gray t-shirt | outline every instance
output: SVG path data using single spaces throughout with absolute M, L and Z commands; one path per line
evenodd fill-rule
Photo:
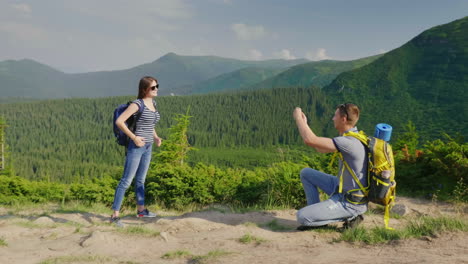
M 364 146 L 359 140 L 354 137 L 348 136 L 339 136 L 332 139 L 338 151 L 342 154 L 344 159 L 348 164 L 354 172 L 364 187 L 367 187 L 368 183 L 367 176 L 367 155 L 366 150 Z M 346 168 L 342 169 L 344 165 L 340 158 L 339 165 L 339 170 L 338 177 L 340 177 L 343 170 L 343 194 L 351 190 L 360 189 L 359 185 L 356 182 L 350 173 Z M 357 133 L 358 131 L 356 127 L 355 127 L 345 132 L 352 131 Z

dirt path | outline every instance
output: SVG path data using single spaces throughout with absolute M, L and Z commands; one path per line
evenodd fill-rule
M 341 234 L 334 230 L 327 230 L 300 232 L 296 231 L 295 210 L 240 213 L 226 213 L 221 209 L 190 213 L 179 216 L 164 216 L 153 219 L 140 219 L 130 216 L 123 218 L 127 230 L 136 230 L 132 232 L 124 232 L 120 229 L 106 223 L 109 216 L 89 213 L 49 214 L 41 217 L 7 213 L 6 209 L 0 207 L 0 242 L 4 242 L 0 249 L 0 263 L 39 263 L 49 260 L 45 263 L 236 263 L 374 263 L 378 262 L 393 263 L 468 263 L 468 237 L 466 233 L 446 233 L 434 238 L 429 237 L 393 242 L 388 244 L 372 246 L 342 242 L 331 242 Z M 435 204 L 415 199 L 401 198 L 397 203 L 403 203 L 409 208 L 410 216 L 419 214 L 440 215 L 455 214 L 454 209 L 446 204 Z M 364 225 L 370 227 L 382 224 L 382 215 L 370 215 L 365 218 Z M 391 226 L 397 228 L 407 221 L 405 217 L 399 220 L 391 218 Z M 188 255 L 169 259 L 161 257 L 172 252 Z M 244 236 L 245 243 L 238 241 Z M 383 257 L 386 261 L 377 261 Z

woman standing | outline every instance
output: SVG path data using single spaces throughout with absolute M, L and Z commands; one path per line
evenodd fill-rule
M 130 185 L 135 177 L 135 188 L 137 207 L 137 217 L 156 217 L 156 214 L 148 211 L 145 207 L 145 189 L 144 185 L 152 154 L 152 147 L 153 141 L 159 148 L 162 140 L 158 136 L 154 128 L 155 124 L 159 121 L 160 115 L 153 100 L 154 97 L 157 96 L 159 85 L 156 79 L 147 75 L 141 79 L 139 83 L 138 99 L 132 102 L 128 107 L 117 119 L 115 123 L 130 139 L 127 151 L 123 175 L 116 189 L 112 207 L 113 211 L 110 221 L 118 226 L 123 226 L 119 217 L 119 213 L 124 195 Z M 141 115 L 136 122 L 136 129 L 134 133 L 125 125 L 125 121 L 131 116 L 136 114 L 143 107 Z

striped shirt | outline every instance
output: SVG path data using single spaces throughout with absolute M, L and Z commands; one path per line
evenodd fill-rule
M 153 143 L 154 139 L 153 134 L 155 125 L 160 119 L 160 115 L 156 107 L 156 103 L 153 99 L 153 104 L 156 110 L 155 112 L 151 111 L 148 107 L 146 107 L 143 102 L 143 111 L 140 117 L 136 123 L 136 130 L 134 134 L 145 139 L 145 143 Z M 132 103 L 136 103 L 140 110 L 142 102 L 141 100 L 136 100 Z M 134 114 L 136 115 L 139 113 L 137 112 Z

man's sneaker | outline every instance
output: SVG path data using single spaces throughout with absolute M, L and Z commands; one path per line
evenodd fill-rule
M 119 217 L 115 217 L 111 216 L 110 220 L 110 224 L 113 224 L 117 226 L 118 227 L 124 227 L 124 225 L 121 221 Z
M 349 229 L 357 227 L 364 219 L 365 218 L 361 215 L 359 215 L 357 216 L 351 220 L 346 220 L 343 225 L 344 230 L 345 229 Z
M 156 214 L 148 211 L 148 209 L 144 209 L 143 211 L 137 211 L 137 217 L 146 217 L 153 218 L 157 216 Z

